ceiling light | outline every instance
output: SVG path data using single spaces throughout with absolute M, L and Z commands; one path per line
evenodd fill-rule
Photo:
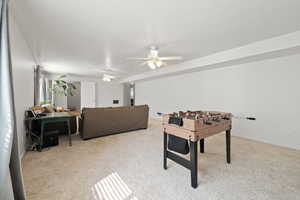
M 110 82 L 111 80 L 111 79 L 107 77 L 103 77 L 102 81 L 103 80 L 105 82 Z
M 102 80 L 105 82 L 109 82 L 114 78 L 116 78 L 110 75 L 104 74 Z
M 156 67 L 155 63 L 152 61 L 148 61 L 147 64 L 151 69 L 155 69 Z
M 161 67 L 163 63 L 161 60 L 157 60 L 156 62 L 156 66 L 159 67 Z

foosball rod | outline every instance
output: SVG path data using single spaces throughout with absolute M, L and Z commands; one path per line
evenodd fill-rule
M 252 120 L 256 120 L 256 118 L 254 117 L 245 117 L 232 115 L 232 118 L 239 119 Z M 165 114 L 166 113 L 157 112 L 157 115 L 161 116 Z
M 232 118 L 239 119 L 252 120 L 256 120 L 256 118 L 254 117 L 245 117 L 232 115 Z

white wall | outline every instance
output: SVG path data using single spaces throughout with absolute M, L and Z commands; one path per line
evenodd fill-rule
M 25 110 L 32 106 L 33 106 L 34 96 L 34 76 L 33 67 L 35 64 L 31 53 L 16 23 L 15 22 L 13 17 L 10 18 L 10 36 L 11 48 L 12 62 L 13 76 L 15 104 L 17 125 L 17 130 L 19 137 L 19 142 L 20 152 L 22 156 L 25 152 L 26 138 L 24 128 L 24 114 Z
M 131 105 L 130 98 L 131 98 L 130 95 L 130 84 L 128 83 L 124 83 L 123 86 L 123 106 L 129 106 Z
M 249 115 L 257 117 L 257 121 L 234 120 L 232 134 L 252 139 L 293 148 L 300 149 L 300 128 L 299 124 L 300 104 L 300 80 L 299 76 L 300 72 L 300 55 L 290 56 L 239 65 L 225 68 L 210 70 L 157 79 L 138 82 L 136 84 L 136 100 L 137 104 L 149 104 L 151 116 L 155 116 L 155 112 L 170 112 L 191 109 L 189 110 L 197 109 L 227 111 L 237 115 Z
M 96 91 L 97 90 L 96 95 L 97 93 L 97 98 L 96 102 L 97 107 L 108 107 L 123 106 L 123 97 L 124 99 L 123 92 L 123 84 L 121 84 L 117 82 L 105 82 L 101 81 L 97 83 Z M 119 104 L 113 104 L 113 100 L 119 100 Z

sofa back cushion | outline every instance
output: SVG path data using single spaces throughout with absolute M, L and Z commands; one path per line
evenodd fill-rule
M 140 106 L 117 107 L 97 108 L 84 108 L 82 112 L 82 124 L 81 137 L 84 139 L 113 134 L 128 131 L 140 129 L 147 128 L 148 124 L 149 107 L 146 105 L 142 105 Z

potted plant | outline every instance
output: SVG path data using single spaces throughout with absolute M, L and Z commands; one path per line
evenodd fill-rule
M 50 90 L 52 93 L 61 96 L 74 96 L 74 90 L 76 90 L 76 86 L 72 83 L 62 79 L 66 78 L 66 75 L 60 75 L 56 80 L 52 80 L 55 82 Z

